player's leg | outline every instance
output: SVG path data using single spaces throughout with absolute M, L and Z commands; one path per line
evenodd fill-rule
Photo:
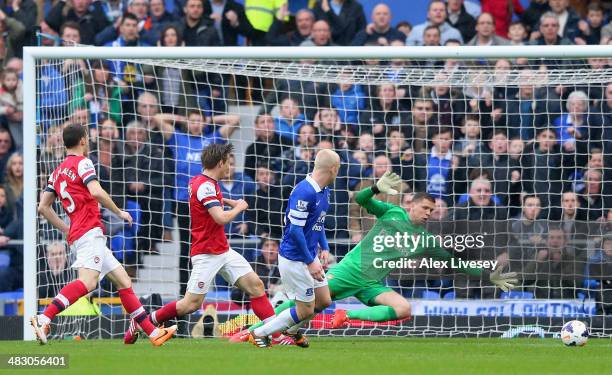
M 274 314 L 277 315 L 286 310 L 290 308 L 295 306 L 295 300 L 290 299 L 277 306 L 274 310 Z M 265 323 L 261 321 L 249 327 L 249 331 L 251 331 L 263 325 Z
M 154 324 L 162 324 L 171 319 L 193 313 L 201 307 L 212 281 L 214 277 L 222 266 L 222 260 L 219 255 L 202 254 L 192 257 L 192 268 L 185 295 L 181 300 L 175 301 L 168 303 L 158 310 L 154 311 L 150 316 Z
M 305 319 L 289 328 L 285 332 L 285 334 L 292 338 L 296 345 L 305 348 L 309 347 L 309 342 L 305 335 L 300 332 L 300 329 L 307 325 L 315 316 L 331 305 L 332 301 L 328 285 L 324 284 L 325 282 L 318 282 L 319 287 L 315 288 L 315 305 L 314 314 L 309 318 Z
M 100 238 L 104 238 L 101 230 L 97 229 L 88 232 L 71 245 L 72 252 L 77 254 L 76 262 L 71 266 L 78 269 L 78 279 L 64 286 L 57 295 L 42 313 L 30 319 L 31 324 L 40 343 L 45 345 L 50 328 L 50 323 L 54 318 L 58 314 L 82 297 L 97 287 L 99 275 L 102 270 L 103 261 L 106 247 L 104 242 L 102 243 Z
M 411 308 L 410 304 L 402 295 L 381 285 L 377 287 L 373 286 L 357 293 L 356 297 L 369 306 L 365 308 L 346 311 L 342 310 L 337 310 L 332 320 L 332 327 L 339 328 L 349 319 L 364 320 L 378 322 L 383 322 L 392 320 L 409 318 L 411 315 Z
M 282 312 L 266 323 L 262 326 L 252 331 L 249 338 L 252 343 L 260 347 L 265 347 L 271 345 L 268 336 L 274 333 L 284 331 L 306 319 L 310 319 L 314 315 L 315 307 L 315 293 L 314 295 L 315 282 L 304 263 L 290 260 L 283 257 L 279 257 L 279 268 L 282 282 L 289 296 L 295 299 L 296 305 Z
M 96 288 L 100 272 L 92 269 L 81 268 L 78 272 L 78 278 L 64 286 L 57 295 L 45 309 L 43 313 L 31 318 L 30 322 L 34 330 L 38 341 L 42 344 L 47 344 L 47 336 L 50 331 L 50 324 L 57 314 L 59 314 L 80 298 L 88 294 L 92 290 Z
M 250 264 L 238 253 L 231 248 L 225 255 L 227 259 L 225 265 L 221 268 L 220 273 L 227 281 L 240 289 L 249 296 L 251 308 L 255 314 L 261 321 L 265 322 L 274 317 L 275 313 L 266 293 L 264 285 L 260 278 L 253 270 Z
M 105 274 L 117 289 L 122 305 L 131 318 L 131 324 L 138 324 L 150 339 L 154 346 L 160 346 L 171 338 L 176 331 L 176 326 L 165 328 L 157 328 L 151 321 L 140 301 L 133 291 L 131 279 L 123 267 L 114 257 L 111 251 L 107 249 L 107 253 L 104 262 L 102 274 Z M 129 343 L 126 337 L 123 342 Z

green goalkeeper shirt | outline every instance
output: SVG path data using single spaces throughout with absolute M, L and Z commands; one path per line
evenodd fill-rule
M 366 235 L 342 260 L 338 265 L 349 268 L 351 274 L 360 275 L 364 280 L 380 281 L 395 269 L 389 267 L 375 267 L 375 264 L 379 266 L 384 261 L 429 257 L 438 260 L 446 261 L 459 260 L 434 241 L 420 241 L 416 244 L 412 243 L 408 248 L 395 244 L 381 244 L 380 238 L 403 237 L 405 232 L 410 236 L 420 235 L 433 237 L 431 233 L 427 232 L 423 226 L 413 224 L 410 219 L 408 213 L 402 208 L 393 204 L 373 199 L 374 193 L 371 188 L 365 188 L 356 194 L 356 202 L 370 213 L 377 217 L 376 223 Z M 456 267 L 457 271 L 473 276 L 481 276 L 482 268 L 472 268 Z

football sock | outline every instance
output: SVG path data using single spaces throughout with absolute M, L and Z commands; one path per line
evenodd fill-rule
M 49 323 L 58 314 L 67 308 L 81 297 L 87 294 L 88 292 L 87 288 L 83 282 L 77 279 L 66 285 L 61 289 L 59 293 L 46 308 L 41 316 L 39 316 L 44 323 Z
M 275 308 L 274 311 L 275 315 L 278 315 L 283 311 L 291 307 L 295 306 L 295 300 L 287 300 Z M 266 323 L 264 321 L 260 321 L 249 328 L 249 331 L 252 331 L 257 328 L 261 326 Z
M 160 324 L 164 322 L 173 318 L 177 317 L 177 311 L 176 307 L 177 301 L 173 301 L 163 306 L 163 307 L 158 310 L 154 311 L 151 315 L 151 321 L 155 324 Z
M 157 334 L 158 330 L 151 322 L 148 315 L 142 306 L 139 300 L 134 293 L 131 287 L 129 288 L 119 289 L 118 293 L 122 304 L 124 308 L 129 315 L 138 323 L 145 333 L 149 336 L 154 336 Z
M 253 331 L 254 334 L 260 336 L 267 336 L 283 331 L 299 322 L 299 319 L 295 307 L 290 308 L 290 309 L 283 311 L 272 319 L 267 322 L 262 326 L 257 328 Z
M 380 305 L 380 306 L 367 307 L 367 308 L 352 310 L 347 311 L 347 317 L 351 319 L 364 320 L 370 321 L 381 322 L 398 319 L 394 309 L 392 307 Z

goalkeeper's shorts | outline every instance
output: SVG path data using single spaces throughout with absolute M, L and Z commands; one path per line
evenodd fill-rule
M 327 273 L 328 284 L 333 300 L 339 300 L 350 297 L 355 297 L 364 304 L 370 306 L 376 305 L 374 299 L 379 295 L 383 293 L 392 291 L 394 290 L 379 282 L 370 280 L 366 280 L 360 277 L 360 272 L 352 269 L 341 262 L 331 268 Z

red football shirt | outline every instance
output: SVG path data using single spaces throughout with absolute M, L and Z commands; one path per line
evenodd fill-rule
M 88 190 L 86 185 L 97 177 L 92 161 L 84 156 L 68 155 L 65 159 L 54 171 L 49 178 L 46 190 L 54 193 L 59 197 L 63 207 L 70 220 L 70 229 L 67 240 L 70 245 L 90 230 L 97 227 L 103 229 L 100 211 L 98 203 Z
M 222 254 L 229 250 L 229 245 L 225 233 L 224 226 L 217 224 L 209 213 L 208 209 L 215 206 L 219 206 L 223 209 L 223 199 L 220 187 L 217 181 L 207 176 L 201 174 L 194 177 L 190 180 L 189 186 L 191 225 L 191 230 L 192 242 L 190 255 L 193 256 L 201 254 Z

